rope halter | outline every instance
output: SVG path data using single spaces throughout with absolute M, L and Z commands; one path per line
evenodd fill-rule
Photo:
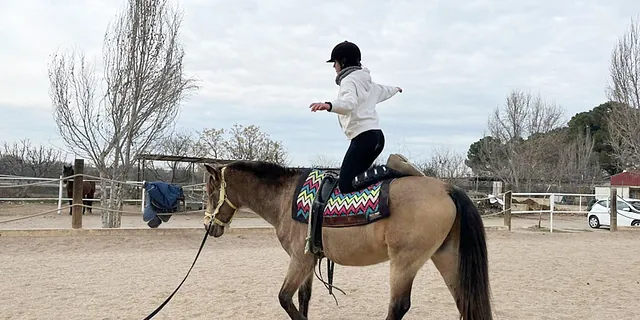
M 231 223 L 235 214 L 238 210 L 237 206 L 232 203 L 228 198 L 226 193 L 226 189 L 225 172 L 226 167 L 221 168 L 221 180 L 218 203 L 215 209 L 212 213 L 211 211 L 211 207 L 207 207 L 205 211 L 205 219 L 207 218 L 211 219 L 209 221 L 217 225 L 224 227 L 228 227 Z M 225 203 L 229 205 L 234 211 L 230 218 L 228 222 L 224 222 L 218 219 L 217 216 L 221 208 Z

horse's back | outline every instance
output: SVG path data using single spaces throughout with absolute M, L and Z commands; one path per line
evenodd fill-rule
M 456 207 L 449 195 L 447 184 L 440 180 L 429 177 L 408 176 L 394 180 L 390 185 L 389 192 L 389 209 L 390 213 L 388 217 L 360 226 L 340 228 L 323 228 L 323 240 L 325 252 L 330 259 L 340 264 L 358 266 L 369 265 L 385 261 L 389 258 L 388 253 L 390 247 L 408 247 L 413 245 L 427 250 L 428 246 L 440 244 L 448 234 L 456 218 Z
M 390 246 L 397 242 L 414 241 L 424 237 L 439 236 L 443 234 L 448 234 L 456 218 L 456 206 L 449 194 L 449 185 L 443 181 L 432 177 L 424 177 L 410 176 L 399 179 L 392 184 L 390 190 L 389 208 L 391 213 L 388 220 L 386 229 L 387 241 Z
M 92 194 L 95 192 L 96 188 L 96 182 L 94 181 L 83 181 L 83 192 L 85 195 Z
M 447 184 L 441 180 L 426 176 L 410 176 L 396 179 L 390 186 L 389 193 L 389 217 L 383 221 L 385 229 L 385 240 L 390 246 L 395 241 L 410 241 L 415 237 L 420 237 L 425 234 L 440 234 L 449 231 L 456 217 L 456 207 L 448 192 L 449 188 Z

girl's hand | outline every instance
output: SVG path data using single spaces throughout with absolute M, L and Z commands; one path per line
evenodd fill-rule
M 330 107 L 329 104 L 325 103 L 312 103 L 310 106 L 311 111 L 313 112 L 325 110 L 329 110 Z

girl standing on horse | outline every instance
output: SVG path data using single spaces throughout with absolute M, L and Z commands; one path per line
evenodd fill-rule
M 330 59 L 326 62 L 332 63 L 337 75 L 335 81 L 339 88 L 337 98 L 333 101 L 312 103 L 310 107 L 312 112 L 324 110 L 338 114 L 339 123 L 350 143 L 341 165 L 338 185 L 341 192 L 346 193 L 356 191 L 359 187 L 354 182 L 354 178 L 367 170 L 381 153 L 385 144 L 385 138 L 379 124 L 379 118 L 375 108 L 377 104 L 390 98 L 403 90 L 399 87 L 378 84 L 372 81 L 369 70 L 361 65 L 361 53 L 357 45 L 348 41 L 344 41 L 333 48 Z M 375 179 L 375 177 L 367 177 L 367 179 Z

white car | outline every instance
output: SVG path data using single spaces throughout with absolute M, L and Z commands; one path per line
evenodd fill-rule
M 640 226 L 640 199 L 626 199 L 618 198 L 617 203 L 617 226 Z M 602 199 L 595 202 L 589 210 L 587 217 L 589 226 L 592 228 L 598 228 L 602 226 L 610 226 L 610 216 L 609 199 Z

